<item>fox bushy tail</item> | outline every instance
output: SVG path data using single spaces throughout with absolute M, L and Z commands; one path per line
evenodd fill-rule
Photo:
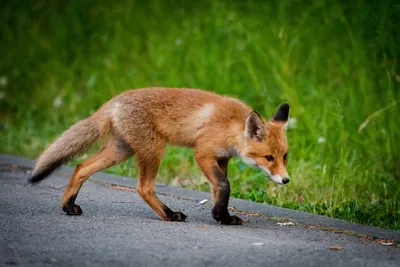
M 103 135 L 106 134 L 100 128 L 97 122 L 91 117 L 82 120 L 72 126 L 67 130 L 53 143 L 41 154 L 36 163 L 35 167 L 29 180 L 29 183 L 33 184 L 41 181 L 47 177 L 64 163 L 70 160 L 74 157 L 82 153 L 92 145 L 97 140 Z

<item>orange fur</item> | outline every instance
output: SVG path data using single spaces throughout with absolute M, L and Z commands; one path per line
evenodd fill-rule
M 239 100 L 196 89 L 151 88 L 126 91 L 106 103 L 90 117 L 77 123 L 65 132 L 39 157 L 30 181 L 35 183 L 45 178 L 61 164 L 83 151 L 99 138 L 106 135 L 110 136 L 108 143 L 96 154 L 77 166 L 62 200 L 62 208 L 69 214 L 81 214 L 81 208 L 75 204 L 76 197 L 83 182 L 92 174 L 103 169 L 122 162 L 135 154 L 139 168 L 138 193 L 153 209 L 164 220 L 184 221 L 186 217 L 183 213 L 172 211 L 158 199 L 154 191 L 154 183 L 158 168 L 162 159 L 166 143 L 178 146 L 194 147 L 196 162 L 212 184 L 214 201 L 213 216 L 217 221 L 226 224 L 241 224 L 239 217 L 229 215 L 227 208 L 230 190 L 227 175 L 227 164 L 231 157 L 238 156 L 251 165 L 261 169 L 274 180 L 287 176 L 286 167 L 287 159 L 283 159 L 288 149 L 284 126 L 289 111 L 281 108 L 275 116 L 276 120 L 267 121 L 258 116 L 251 108 Z M 269 154 L 275 159 L 272 163 L 265 158 Z

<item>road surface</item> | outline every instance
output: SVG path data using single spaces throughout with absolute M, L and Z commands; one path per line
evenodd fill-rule
M 277 226 L 277 220 L 252 215 L 236 214 L 246 221 L 242 226 L 223 226 L 216 223 L 211 216 L 209 203 L 203 204 L 176 196 L 161 195 L 160 197 L 171 209 L 185 213 L 188 217 L 186 222 L 165 222 L 160 220 L 134 190 L 92 181 L 85 182 L 76 202 L 83 210 L 82 216 L 66 216 L 60 207 L 60 200 L 68 180 L 68 173 L 59 172 L 37 186 L 31 186 L 26 183 L 26 169 L 3 161 L 0 165 L 0 235 L 1 239 L 0 252 L 0 266 L 286 266 L 375 266 L 400 266 L 400 248 L 393 246 L 385 246 L 375 241 L 350 235 L 315 229 L 299 224 L 292 226 Z M 339 246 L 341 250 L 331 250 L 331 246 Z

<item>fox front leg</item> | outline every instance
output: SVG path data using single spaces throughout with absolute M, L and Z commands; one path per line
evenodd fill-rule
M 222 224 L 231 225 L 238 225 L 242 224 L 242 220 L 235 215 L 231 216 L 228 211 L 228 206 L 230 194 L 230 184 L 228 179 L 224 173 L 226 169 L 226 166 L 221 166 L 224 171 L 222 171 L 216 160 L 212 158 L 204 157 L 196 153 L 196 160 L 199 166 L 202 170 L 205 175 L 210 181 L 212 185 L 213 189 L 214 206 L 212 209 L 212 215 L 214 219 Z
M 214 206 L 212 209 L 212 215 L 214 219 L 222 224 L 235 225 L 242 225 L 242 220 L 238 217 L 234 215 L 231 216 L 228 211 L 228 206 L 230 194 L 230 184 L 228 179 L 223 173 L 219 167 L 215 166 L 212 169 L 214 176 L 217 180 L 216 185 L 213 184 Z

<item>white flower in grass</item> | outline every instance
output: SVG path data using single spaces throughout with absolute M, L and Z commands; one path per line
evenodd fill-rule
M 175 44 L 178 46 L 180 46 L 183 42 L 184 41 L 180 38 L 178 38 L 175 40 Z
M 2 76 L 1 78 L 0 76 L 0 85 L 2 86 L 6 86 L 8 83 L 8 78 L 6 76 Z
M 62 98 L 60 96 L 56 96 L 54 99 L 53 103 L 54 107 L 60 107 L 63 103 Z
M 317 140 L 318 143 L 321 144 L 326 142 L 326 138 L 324 137 L 319 137 Z
M 287 126 L 288 129 L 293 129 L 297 128 L 297 118 L 293 117 L 289 117 L 288 123 Z

